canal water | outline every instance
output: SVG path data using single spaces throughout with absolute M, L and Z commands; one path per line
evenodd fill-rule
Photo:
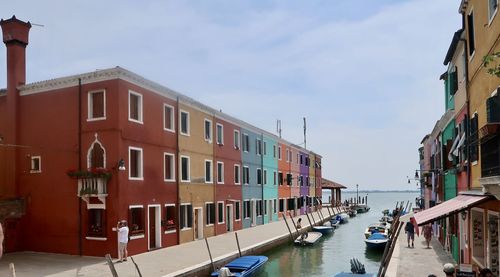
M 368 204 L 371 208 L 368 213 L 360 214 L 353 218 L 349 218 L 349 222 L 339 226 L 333 235 L 326 236 L 322 237 L 320 241 L 313 246 L 303 247 L 297 247 L 290 243 L 276 248 L 263 254 L 269 257 L 268 261 L 261 272 L 255 276 L 332 276 L 341 271 L 350 272 L 350 259 L 357 258 L 360 262 L 364 264 L 367 272 L 376 273 L 379 267 L 383 251 L 370 251 L 366 249 L 364 238 L 364 231 L 369 224 L 377 222 L 381 218 L 383 209 L 393 209 L 398 201 L 414 203 L 418 193 L 414 192 L 370 192 L 368 195 Z M 356 198 L 356 192 L 352 193 L 342 193 L 342 199 Z M 328 201 L 329 192 L 324 192 L 323 195 L 324 200 Z M 368 193 L 359 193 L 359 196 L 366 196 Z

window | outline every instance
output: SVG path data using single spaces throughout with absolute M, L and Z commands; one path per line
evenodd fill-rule
M 287 147 L 286 152 L 286 161 L 287 163 L 290 162 L 290 151 Z
M 173 230 L 175 233 L 176 225 L 176 209 L 175 204 L 167 204 L 165 207 L 165 219 L 164 226 L 166 230 L 167 233 L 168 231 L 169 230 Z
M 292 185 L 292 181 L 293 177 L 292 179 L 292 174 L 288 173 L 287 176 L 287 185 L 290 186 Z
M 205 206 L 206 212 L 206 225 L 213 225 L 215 222 L 215 204 L 213 203 L 206 203 L 206 208 Z
M 303 186 L 303 181 L 302 176 L 298 175 L 297 176 L 297 186 Z
M 280 172 L 278 174 L 278 182 L 280 186 L 283 185 L 283 174 L 284 173 Z
M 260 139 L 256 139 L 256 154 L 258 155 L 262 155 L 262 141 Z
M 181 156 L 181 181 L 184 182 L 190 182 L 190 158 L 187 156 Z
M 273 213 L 276 214 L 277 212 L 277 199 L 274 199 L 273 202 Z
M 256 203 L 256 212 L 257 216 L 262 216 L 263 212 L 262 209 L 262 200 L 257 200 Z
M 491 22 L 497 11 L 498 5 L 498 0 L 488 0 L 488 8 L 489 22 L 491 25 Z
M 263 172 L 264 173 L 263 178 L 263 184 L 266 185 L 267 185 L 267 171 L 265 168 Z
M 282 158 L 282 149 L 280 145 L 278 148 L 278 159 L 281 160 Z
M 142 95 L 138 93 L 131 91 L 129 91 L 129 120 L 135 122 L 139 123 L 143 123 L 143 110 L 142 108 L 143 104 L 142 99 Z
M 180 229 L 192 228 L 192 205 L 190 204 L 181 204 L 180 207 Z
M 243 205 L 243 211 L 244 215 L 243 213 L 245 219 L 251 218 L 250 217 L 250 201 L 248 200 L 244 200 Z
M 235 201 L 235 219 L 236 221 L 241 220 L 240 209 L 240 201 Z
M 219 224 L 224 223 L 224 202 L 220 202 L 216 203 L 218 204 L 218 222 Z
M 180 130 L 181 134 L 189 136 L 189 113 L 181 110 L 180 113 Z
M 105 228 L 106 224 L 105 219 L 105 210 L 103 209 L 88 209 L 88 225 L 87 236 L 92 237 L 106 237 Z
M 175 181 L 175 158 L 174 154 L 168 153 L 164 153 L 164 181 Z
M 240 165 L 235 164 L 234 167 L 234 183 L 236 184 L 240 184 Z
M 310 164 L 309 160 L 309 157 L 305 157 L 305 164 L 308 168 Z
M 222 145 L 224 144 L 224 140 L 223 125 L 218 123 L 217 123 L 216 127 L 217 131 L 217 144 Z
M 470 120 L 470 141 L 469 145 L 470 149 L 470 156 L 471 162 L 474 162 L 478 160 L 478 149 L 479 151 L 478 145 L 479 141 L 478 132 L 478 115 L 476 112 Z
M 257 174 L 257 184 L 260 185 L 262 184 L 262 171 L 259 167 L 256 172 Z
M 129 223 L 130 233 L 131 235 L 135 235 L 144 234 L 144 211 L 143 206 L 139 205 L 137 206 L 130 206 L 129 209 Z
M 297 154 L 297 161 L 296 159 L 297 164 L 299 164 L 300 158 L 300 156 L 298 152 Z
M 245 166 L 243 168 L 243 184 L 247 184 L 248 185 L 250 180 L 249 171 L 249 167 Z
M 285 199 L 279 199 L 279 212 L 284 212 L 285 210 Z
M 249 139 L 249 135 L 247 134 L 243 134 L 242 142 L 243 144 L 243 151 L 245 152 L 249 152 L 250 150 Z
M 300 158 L 300 164 L 303 165 L 304 164 L 303 161 L 303 156 L 301 153 Z
M 131 147 L 129 147 L 129 179 L 132 180 L 142 180 L 143 178 L 143 153 L 141 148 Z
M 204 122 L 204 137 L 205 141 L 209 142 L 210 144 L 212 141 L 212 121 L 205 119 Z
M 32 156 L 31 159 L 31 168 L 30 173 L 40 173 L 41 171 L 41 156 Z
M 237 150 L 241 149 L 240 148 L 240 132 L 238 130 L 234 130 L 234 148 Z
M 263 205 L 264 215 L 267 215 L 268 214 L 267 209 L 268 205 L 267 207 L 268 204 L 268 200 L 264 200 Z
M 92 91 L 88 93 L 88 121 L 99 120 L 106 119 L 106 111 L 105 106 L 106 108 L 105 97 L 105 92 L 104 90 L 101 90 L 97 91 Z
M 475 43 L 474 24 L 474 14 L 472 9 L 469 14 L 467 16 L 468 32 L 469 52 L 469 57 L 472 57 L 475 52 Z
M 212 183 L 212 171 L 213 173 L 212 161 L 210 160 L 205 160 L 205 183 Z
M 265 140 L 263 143 L 263 154 L 266 155 L 267 155 L 267 143 Z
M 277 172 L 275 171 L 273 171 L 273 185 L 277 185 Z
M 163 125 L 164 123 L 164 130 L 168 131 L 175 132 L 174 119 L 174 108 L 171 106 L 167 104 L 164 104 L 164 111 L 163 109 L 164 120 Z
M 217 183 L 220 184 L 224 184 L 224 163 L 222 162 L 217 162 Z
M 309 179 L 309 177 L 306 177 L 306 186 L 310 186 Z

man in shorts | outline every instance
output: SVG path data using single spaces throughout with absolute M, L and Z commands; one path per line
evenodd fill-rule
M 123 220 L 118 222 L 117 226 L 118 238 L 119 245 L 118 246 L 118 261 L 116 262 L 120 262 L 127 261 L 127 256 L 128 254 L 127 247 L 129 236 L 129 229 L 127 225 L 127 221 Z
M 411 247 L 414 247 L 414 239 L 415 229 L 413 224 L 410 219 L 410 221 L 407 222 L 405 226 L 405 232 L 407 235 L 407 240 L 409 249 L 410 247 L 410 240 L 411 242 Z

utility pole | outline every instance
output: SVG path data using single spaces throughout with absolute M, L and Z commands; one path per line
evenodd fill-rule
M 307 149 L 306 138 L 306 117 L 303 117 L 303 121 L 304 137 L 304 149 Z
M 360 204 L 358 202 L 359 197 L 358 194 L 358 186 L 360 185 L 356 184 L 356 190 L 357 188 L 356 193 L 357 197 L 356 198 L 356 204 Z

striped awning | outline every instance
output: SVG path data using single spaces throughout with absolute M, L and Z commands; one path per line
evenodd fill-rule
M 489 198 L 489 196 L 485 195 L 467 195 L 459 195 L 453 198 L 433 207 L 420 212 L 414 214 L 415 221 L 417 222 L 417 225 L 422 225 L 450 215 L 454 213 L 459 212 L 471 206 Z

